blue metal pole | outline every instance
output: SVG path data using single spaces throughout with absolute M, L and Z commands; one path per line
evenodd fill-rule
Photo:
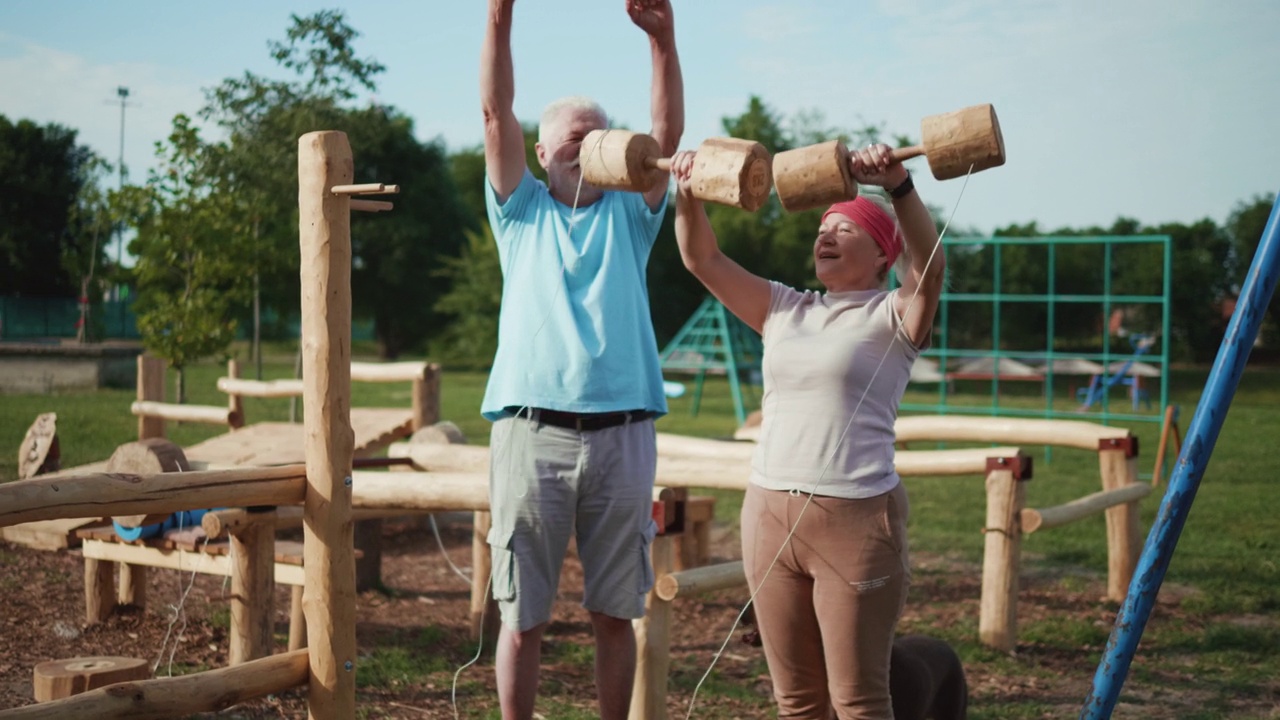
M 1278 195 L 1243 287 L 1240 297 L 1192 420 L 1153 528 L 1149 534 L 1128 591 L 1094 678 L 1093 685 L 1079 716 L 1081 720 L 1105 720 L 1111 715 L 1205 469 L 1215 444 L 1261 322 L 1280 277 L 1280 199 Z

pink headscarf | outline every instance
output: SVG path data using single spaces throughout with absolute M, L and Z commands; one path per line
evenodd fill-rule
M 822 222 L 830 215 L 834 213 L 845 215 L 870 234 L 887 258 L 887 265 L 892 266 L 903 250 L 902 239 L 895 222 L 886 212 L 873 202 L 861 195 L 853 200 L 836 203 L 823 213 Z

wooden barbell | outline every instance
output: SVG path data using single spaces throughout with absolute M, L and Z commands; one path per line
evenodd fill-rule
M 892 156 L 896 163 L 923 155 L 927 157 L 932 175 L 941 181 L 1003 165 L 1005 161 L 1005 149 L 997 117 L 993 105 L 983 104 L 924 118 L 921 123 L 922 143 L 910 147 L 893 149 Z M 855 198 L 857 194 L 857 183 L 852 177 L 848 149 L 840 141 L 830 141 L 779 153 L 773 158 L 773 182 L 783 206 L 788 211 L 801 211 Z
M 772 187 L 771 157 L 761 143 L 735 138 L 712 138 L 703 142 L 696 152 L 691 179 L 693 195 L 701 200 L 728 205 L 751 211 L 759 209 L 767 199 Z M 650 135 L 615 129 L 603 129 L 589 132 L 581 144 L 579 160 L 584 180 L 600 189 L 647 192 L 662 182 L 670 167 L 670 158 L 663 157 L 659 142 Z

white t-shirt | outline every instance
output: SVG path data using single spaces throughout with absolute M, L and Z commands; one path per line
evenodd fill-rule
M 766 489 L 811 491 L 819 495 L 852 499 L 874 497 L 893 489 L 899 480 L 894 463 L 894 427 L 899 403 L 920 350 L 910 341 L 894 308 L 895 291 L 870 290 L 835 293 L 802 292 L 771 281 L 771 303 L 763 328 L 763 386 L 761 434 L 753 458 L 750 481 Z

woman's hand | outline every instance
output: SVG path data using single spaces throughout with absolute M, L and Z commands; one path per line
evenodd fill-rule
M 884 143 L 870 144 L 865 148 L 852 151 L 850 155 L 850 166 L 854 179 L 861 184 L 878 186 L 890 190 L 897 187 L 908 178 L 906 167 L 892 158 L 892 147 Z
M 688 199 L 692 199 L 692 185 L 691 178 L 696 152 L 687 150 L 677 152 L 671 159 L 671 175 L 675 178 L 678 193 Z

